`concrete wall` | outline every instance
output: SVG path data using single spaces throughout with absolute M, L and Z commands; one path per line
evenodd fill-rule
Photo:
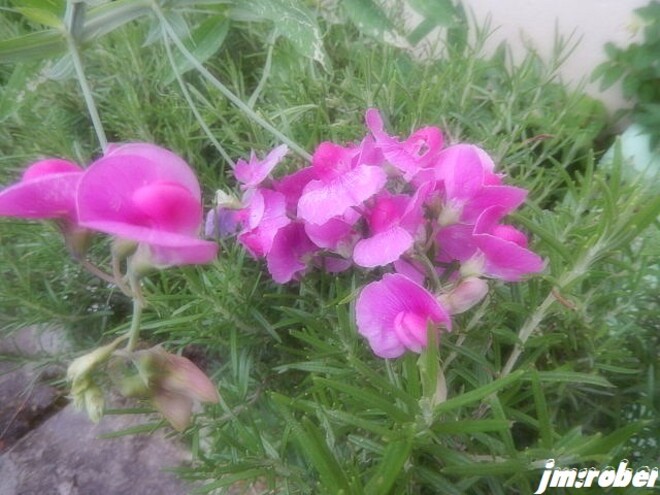
M 546 59 L 551 56 L 557 33 L 567 39 L 579 42 L 560 70 L 561 77 L 564 82 L 574 85 L 588 79 L 595 67 L 607 58 L 603 49 L 606 42 L 611 41 L 620 46 L 625 46 L 640 38 L 642 22 L 632 11 L 648 4 L 650 0 L 461 0 L 467 11 L 471 11 L 478 25 L 489 22 L 493 32 L 487 42 L 486 51 L 491 51 L 503 41 L 507 41 L 516 61 L 524 57 L 526 47 L 531 47 Z M 619 85 L 604 93 L 599 92 L 598 83 L 588 83 L 585 88 L 588 93 L 603 100 L 611 112 L 625 105 Z

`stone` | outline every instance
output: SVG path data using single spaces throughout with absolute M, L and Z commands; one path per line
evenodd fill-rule
M 192 486 L 177 478 L 175 474 L 163 470 L 190 461 L 190 455 L 185 447 L 172 439 L 167 439 L 161 430 L 151 434 L 121 436 L 116 438 L 100 438 L 101 435 L 135 426 L 145 421 L 144 416 L 126 415 L 105 416 L 99 424 L 94 424 L 81 412 L 68 405 L 25 436 L 0 458 L 0 495 L 122 495 L 129 494 L 152 495 L 182 495 L 190 492 Z

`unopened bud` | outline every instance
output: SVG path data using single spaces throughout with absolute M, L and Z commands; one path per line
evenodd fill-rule
M 91 421 L 98 423 L 103 416 L 105 403 L 103 394 L 100 388 L 95 384 L 87 388 L 84 395 L 84 405 L 87 413 Z
M 458 314 L 466 311 L 481 301 L 486 295 L 488 291 L 488 283 L 482 279 L 475 277 L 469 277 L 460 282 L 456 288 L 447 294 L 440 296 L 440 301 L 451 314 Z
M 74 385 L 85 378 L 99 365 L 105 362 L 112 354 L 119 343 L 119 341 L 115 341 L 110 344 L 100 347 L 89 353 L 79 357 L 71 363 L 67 371 L 67 379 L 73 383 Z

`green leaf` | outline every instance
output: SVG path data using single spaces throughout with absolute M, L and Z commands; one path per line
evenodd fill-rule
M 81 36 L 83 42 L 91 41 L 151 12 L 149 0 L 118 0 L 89 10 L 86 14 Z M 0 62 L 10 62 L 36 59 L 40 60 L 63 53 L 67 49 L 65 35 L 60 29 L 49 29 L 9 39 L 0 41 Z
M 390 442 L 386 448 L 382 458 L 374 473 L 365 486 L 363 491 L 367 495 L 378 495 L 388 493 L 400 477 L 401 472 L 406 462 L 410 457 L 413 445 L 414 429 L 411 425 L 406 425 L 405 430 L 404 437 Z
M 517 473 L 523 472 L 529 468 L 528 463 L 518 460 L 506 460 L 499 462 L 474 462 L 469 464 L 453 466 L 448 466 L 442 469 L 442 473 L 460 476 L 477 476 L 482 478 L 486 476 L 492 476 Z
M 532 370 L 530 376 L 532 384 L 532 388 L 537 414 L 539 430 L 540 430 L 542 447 L 548 449 L 552 449 L 553 445 L 553 435 L 552 426 L 548 412 L 547 402 L 541 386 L 541 382 L 538 371 Z
M 425 18 L 425 20 L 431 21 L 436 26 L 442 26 L 447 27 L 453 25 L 456 20 L 456 9 L 451 0 L 407 0 L 408 5 Z
M 218 15 L 209 18 L 204 21 L 192 32 L 190 39 L 186 43 L 191 52 L 200 63 L 203 63 L 216 53 L 223 44 L 229 30 L 230 22 L 223 16 Z M 174 60 L 179 74 L 182 74 L 194 68 L 192 64 L 181 52 L 177 51 L 174 56 Z M 173 69 L 171 67 L 164 79 L 164 83 L 169 84 L 175 80 L 176 76 Z
M 433 432 L 441 434 L 448 434 L 452 435 L 459 434 L 466 434 L 478 432 L 485 432 L 507 430 L 511 427 L 512 421 L 500 419 L 482 419 L 480 420 L 464 420 L 445 422 L 436 422 L 433 427 Z
M 603 377 L 598 375 L 571 371 L 542 371 L 536 373 L 540 382 L 563 383 L 576 383 L 600 386 L 603 387 L 613 387 L 615 386 Z
M 337 493 L 341 490 L 349 491 L 349 484 L 340 465 L 326 443 L 322 432 L 307 418 L 303 418 L 302 423 L 298 422 L 290 415 L 288 415 L 288 422 L 292 429 L 294 437 L 305 456 L 318 472 L 324 487 L 328 492 Z
M 342 4 L 348 17 L 357 27 L 361 31 L 370 36 L 378 38 L 382 38 L 386 32 L 390 32 L 394 30 L 394 25 L 382 8 L 371 0 L 342 0 Z
M 503 388 L 516 382 L 522 377 L 525 372 L 524 370 L 518 370 L 505 377 L 500 378 L 488 384 L 450 399 L 438 405 L 434 409 L 434 413 L 438 415 L 473 403 L 479 401 Z
M 328 60 L 322 41 L 322 33 L 314 15 L 305 6 L 303 2 L 292 0 L 252 0 L 244 5 L 230 12 L 231 17 L 245 18 L 257 20 L 266 20 L 274 23 L 277 34 L 281 35 L 287 39 L 299 54 L 318 62 L 327 70 Z
M 0 94 L 0 122 L 3 122 L 17 110 L 20 102 L 20 96 L 25 87 L 25 84 L 30 73 L 25 64 L 17 64 Z
M 63 20 L 50 10 L 41 8 L 23 7 L 16 10 L 30 21 L 50 27 L 56 28 L 60 29 L 63 25 Z
M 64 33 L 52 29 L 45 31 L 41 31 L 5 40 L 0 40 L 0 62 L 8 62 L 25 61 L 35 59 L 39 60 L 63 53 L 66 49 L 66 42 Z
M 398 408 L 392 400 L 379 394 L 366 389 L 364 386 L 360 387 L 349 385 L 341 381 L 331 380 L 323 378 L 315 377 L 314 382 L 316 385 L 325 388 L 329 387 L 347 394 L 351 397 L 365 409 L 375 409 L 383 412 L 393 419 L 404 422 L 410 420 L 410 415 Z

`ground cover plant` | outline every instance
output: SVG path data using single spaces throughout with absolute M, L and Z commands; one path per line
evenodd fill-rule
M 306 2 L 178 1 L 99 2 L 98 6 L 56 2 L 4 2 L 0 48 L 2 183 L 15 184 L 27 166 L 51 156 L 85 168 L 86 185 L 125 150 L 109 143 L 142 143 L 138 158 L 165 147 L 192 168 L 200 187 L 191 201 L 210 213 L 205 246 L 219 242 L 219 256 L 194 256 L 184 266 L 162 251 L 149 251 L 161 269 L 121 287 L 128 264 L 119 263 L 120 277 L 103 281 L 69 256 L 59 229 L 12 218 L 1 223 L 1 320 L 4 333 L 31 323 L 63 324 L 78 342 L 81 356 L 72 372 L 74 395 L 98 420 L 103 389 L 126 387 L 137 374 L 153 400 L 134 412 L 158 409 L 190 440 L 195 462 L 180 475 L 202 482 L 201 493 L 219 492 L 238 483 L 275 493 L 534 493 L 547 458 L 572 467 L 617 465 L 624 457 L 636 466 L 658 465 L 657 428 L 657 218 L 660 206 L 649 184 L 621 180 L 622 158 L 597 168 L 606 120 L 599 104 L 556 83 L 553 70 L 532 56 L 515 68 L 508 66 L 505 47 L 489 59 L 481 55 L 482 30 L 467 44 L 463 12 L 450 2 L 409 2 L 426 17 L 409 32 L 392 20 L 398 16 L 371 2 L 346 1 L 322 9 Z M 252 190 L 308 169 L 324 148 L 333 168 L 336 154 L 351 153 L 370 135 L 379 149 L 399 152 L 412 134 L 410 157 L 436 159 L 432 127 L 441 131 L 445 148 L 475 154 L 480 174 L 513 195 L 527 190 L 524 205 L 517 195 L 507 206 L 508 241 L 533 256 L 514 284 L 494 279 L 493 263 L 462 301 L 475 305 L 467 311 L 448 310 L 459 270 L 451 262 L 472 256 L 458 250 L 424 281 L 447 296 L 430 320 L 446 330 L 416 340 L 399 331 L 399 347 L 364 338 L 365 284 L 376 292 L 396 278 L 383 255 L 390 244 L 362 251 L 351 268 L 335 274 L 299 255 L 292 266 L 258 258 L 271 253 L 246 219 L 237 214 L 255 202 Z M 414 182 L 414 170 L 402 169 L 388 192 L 367 191 L 382 196 L 361 208 L 373 233 L 382 234 L 395 224 L 402 239 L 410 221 L 395 194 L 410 206 L 425 186 Z M 177 377 L 200 384 L 197 396 L 163 404 L 155 389 L 181 395 L 170 379 L 172 370 L 190 369 L 179 353 L 192 359 L 209 374 L 215 395 L 196 371 Z M 421 61 L 400 45 L 413 44 L 438 24 L 449 32 L 442 58 Z M 111 236 L 96 235 L 83 258 L 112 271 Z M 338 214 L 298 204 L 297 218 L 275 228 L 300 231 L 300 222 Z M 126 236 L 134 216 L 123 216 L 121 230 L 100 225 L 77 201 L 82 222 L 105 233 Z M 110 381 L 107 363 L 115 350 L 138 355 Z M 158 182 L 155 196 L 181 198 L 182 166 L 166 186 Z M 137 308 L 141 342 L 124 338 Z M 188 426 L 190 398 L 219 402 L 199 409 Z M 167 228 L 200 231 L 197 214 Z M 168 426 L 157 416 L 132 434 Z M 419 330 L 418 320 L 402 315 L 399 328 Z M 479 146 L 493 159 L 494 174 L 484 157 L 460 142 Z M 473 218 L 459 218 L 474 231 L 484 211 L 472 212 Z M 143 205 L 157 218 L 160 211 L 142 190 Z M 328 259 L 346 261 L 335 243 Z M 401 290 L 423 298 L 419 284 Z M 137 161 L 130 166 L 147 173 L 150 165 Z M 491 228 L 476 233 L 503 240 Z M 154 238 L 131 238 L 153 247 Z M 506 267 L 520 256 L 505 253 Z M 292 240 L 284 254 L 299 249 Z M 369 187 L 381 180 L 370 175 Z

